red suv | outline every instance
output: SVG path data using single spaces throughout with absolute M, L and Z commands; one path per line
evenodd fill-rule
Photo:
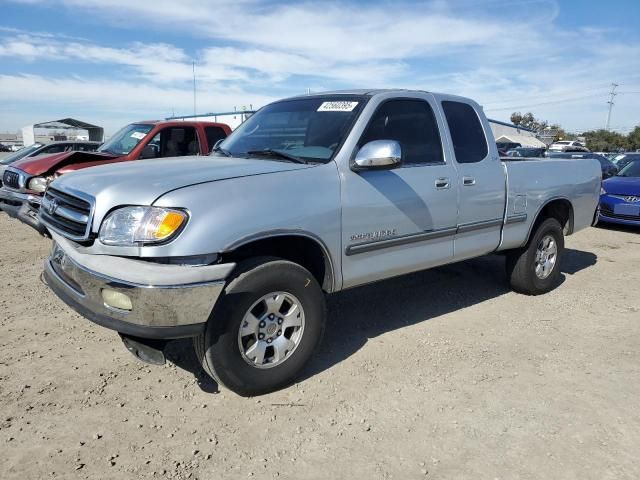
M 74 171 L 95 166 L 119 162 L 158 158 L 203 155 L 208 155 L 218 141 L 227 137 L 231 132 L 230 126 L 221 123 L 188 121 L 142 121 L 125 126 L 94 152 L 81 151 L 69 152 L 23 159 L 12 164 L 4 170 L 0 192 L 0 209 L 36 229 L 43 235 L 47 234 L 45 227 L 38 221 L 38 214 L 41 198 L 49 183 L 58 176 Z

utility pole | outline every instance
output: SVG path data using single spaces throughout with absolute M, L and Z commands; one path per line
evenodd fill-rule
M 610 122 L 612 110 L 612 109 L 614 105 L 613 99 L 618 94 L 614 92 L 617 87 L 619 85 L 615 83 L 611 83 L 612 87 L 610 94 L 609 92 L 610 98 L 608 102 L 609 106 L 607 118 L 605 130 L 609 131 L 610 129 Z
M 196 112 L 196 87 L 195 66 L 195 61 L 192 61 L 193 84 L 193 112 L 195 118 Z

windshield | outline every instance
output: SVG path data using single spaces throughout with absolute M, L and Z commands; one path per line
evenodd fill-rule
M 617 176 L 624 177 L 640 177 L 640 161 L 636 160 L 631 162 L 618 173 Z
M 44 145 L 39 143 L 35 143 L 30 146 L 23 148 L 7 156 L 0 160 L 0 164 L 7 165 L 12 163 L 16 161 L 31 155 L 32 154 Z
M 335 152 L 345 138 L 367 100 L 365 96 L 342 96 L 313 97 L 283 101 L 268 105 L 253 115 L 220 144 L 217 151 L 233 156 L 261 156 L 259 152 L 265 152 L 265 158 L 273 159 L 273 152 L 284 153 L 281 157 L 289 156 L 308 161 L 325 163 L 331 160 Z
M 129 154 L 152 129 L 154 125 L 150 124 L 129 124 L 115 134 L 96 151 L 101 152 L 105 152 L 120 156 Z

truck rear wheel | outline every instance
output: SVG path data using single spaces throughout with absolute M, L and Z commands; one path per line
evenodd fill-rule
M 194 339 L 194 347 L 205 371 L 219 383 L 242 396 L 260 395 L 277 389 L 291 383 L 309 359 L 322 339 L 326 316 L 324 294 L 314 277 L 304 268 L 292 262 L 271 258 L 260 258 L 241 263 L 226 287 L 207 323 L 204 334 Z
M 558 220 L 550 217 L 540 222 L 531 236 L 526 246 L 520 249 L 510 251 L 507 256 L 506 265 L 507 273 L 512 289 L 520 293 L 531 295 L 537 295 L 545 293 L 555 288 L 560 282 L 560 264 L 564 251 L 564 238 L 562 228 Z

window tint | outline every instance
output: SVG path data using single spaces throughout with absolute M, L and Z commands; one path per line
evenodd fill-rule
M 70 150 L 70 145 L 66 144 L 55 144 L 43 149 L 43 150 L 41 154 L 50 154 L 64 152 Z
M 94 151 L 96 150 L 98 145 L 94 144 L 76 144 L 75 146 L 75 150 L 80 151 Z
M 155 158 L 162 157 L 175 157 L 191 155 L 198 155 L 200 150 L 195 128 L 190 127 L 166 128 L 157 133 L 147 146 L 151 146 L 155 151 Z
M 217 141 L 226 138 L 227 135 L 223 129 L 219 127 L 205 127 L 205 132 L 207 140 L 209 152 L 212 150 Z
M 458 163 L 473 163 L 482 161 L 488 155 L 488 148 L 484 132 L 478 116 L 473 108 L 468 104 L 452 101 L 443 101 L 442 104 L 454 147 L 455 156 Z
M 433 110 L 427 102 L 419 100 L 392 100 L 381 105 L 374 115 L 360 141 L 359 146 L 375 140 L 394 140 L 399 142 L 402 148 L 403 164 L 410 165 L 436 163 L 444 163 L 442 147 L 437 124 Z

